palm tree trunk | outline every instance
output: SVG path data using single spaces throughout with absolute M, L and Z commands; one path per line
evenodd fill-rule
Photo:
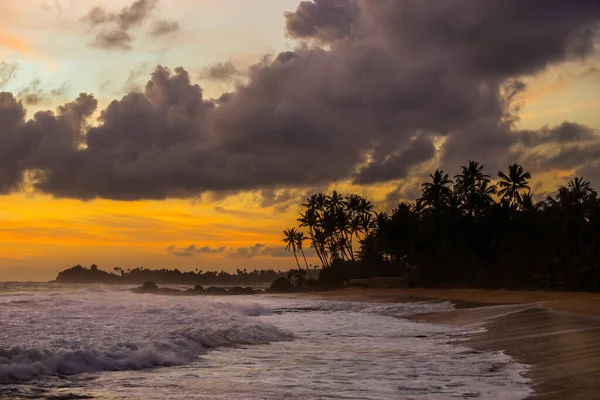
M 309 277 L 312 281 L 312 275 L 310 271 L 310 269 L 307 262 L 305 255 L 302 248 L 300 248 L 300 251 L 302 255 L 306 265 L 306 269 L 309 275 Z
M 325 263 L 324 262 L 324 267 L 329 267 L 330 265 L 330 254 L 328 254 L 325 245 L 325 243 L 319 243 L 320 252 L 322 256 Z
M 311 239 L 312 243 L 312 247 L 314 248 L 317 255 L 321 262 L 321 266 L 323 267 L 325 266 L 325 262 L 323 258 L 323 253 L 322 255 L 318 244 L 318 243 L 313 234 L 312 229 L 313 228 L 309 227 L 309 232 Z
M 300 272 L 301 268 L 301 267 L 299 263 L 295 246 L 293 248 L 293 252 L 298 268 Z
M 354 234 L 352 233 L 354 232 L 350 231 L 348 243 L 348 249 L 350 253 L 352 261 L 355 261 L 354 253 L 353 248 L 353 242 L 352 244 Z

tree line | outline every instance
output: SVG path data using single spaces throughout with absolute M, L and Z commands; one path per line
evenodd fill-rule
M 64 283 L 102 283 L 125 284 L 139 284 L 149 281 L 159 284 L 204 285 L 238 285 L 253 286 L 268 285 L 280 276 L 284 276 L 286 272 L 265 269 L 249 271 L 245 269 L 237 269 L 235 273 L 231 273 L 224 271 L 204 271 L 197 269 L 193 271 L 181 271 L 177 269 L 158 269 L 154 270 L 141 267 L 130 269 L 124 269 L 120 267 L 114 267 L 112 272 L 102 271 L 94 264 L 88 268 L 78 265 L 63 271 L 58 274 L 55 282 Z
M 589 182 L 580 177 L 575 177 L 545 199 L 538 202 L 529 185 L 531 174 L 518 164 L 509 166 L 507 171 L 498 171 L 495 181 L 484 170 L 484 165 L 470 160 L 453 179 L 441 169 L 430 174 L 430 180 L 421 185 L 423 195 L 412 203 L 402 202 L 390 212 L 375 212 L 372 202 L 357 194 L 343 195 L 335 191 L 331 194 L 318 193 L 311 196 L 302 206 L 298 227 L 284 230 L 284 241 L 291 252 L 302 251 L 304 241 L 314 249 L 323 269 L 320 275 L 321 285 L 338 285 L 350 278 L 365 278 L 384 275 L 404 276 L 412 286 L 451 286 L 560 289 L 600 291 L 600 198 Z M 296 256 L 298 269 L 308 269 L 308 264 L 302 267 Z

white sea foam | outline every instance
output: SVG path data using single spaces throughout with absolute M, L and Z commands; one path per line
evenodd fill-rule
M 28 300 L 4 298 L 0 304 L 3 325 L 0 334 L 0 383 L 6 383 L 30 380 L 37 377 L 51 375 L 70 375 L 89 372 L 143 369 L 152 367 L 188 364 L 210 349 L 225 346 L 250 345 L 288 339 L 292 336 L 268 323 L 250 318 L 268 311 L 258 304 L 233 304 L 206 298 L 185 298 L 176 302 L 167 297 L 143 296 L 109 290 L 96 292 L 62 293 L 49 297 L 33 295 Z
M 402 304 L 349 302 L 275 298 L 266 296 L 214 297 L 168 297 L 133 294 L 120 287 L 40 285 L 0 291 L 0 398 L 5 389 L 12 396 L 28 389 L 48 391 L 47 395 L 56 395 L 57 386 L 72 393 L 104 398 L 173 399 L 280 399 L 355 398 L 368 399 L 417 399 L 448 398 L 523 399 L 531 394 L 530 383 L 523 375 L 527 368 L 500 352 L 480 352 L 462 346 L 459 338 L 480 327 L 460 328 L 411 322 L 402 317 L 423 313 L 448 311 L 454 309 L 449 302 L 429 302 Z M 53 386 L 52 379 L 68 374 L 70 379 Z

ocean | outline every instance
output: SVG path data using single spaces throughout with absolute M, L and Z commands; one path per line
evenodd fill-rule
M 121 286 L 20 283 L 0 283 L 0 398 L 21 399 L 346 399 L 525 399 L 532 393 L 531 382 L 522 375 L 528 370 L 503 353 L 475 351 L 461 344 L 466 335 L 480 327 L 459 328 L 442 325 L 412 322 L 404 317 L 423 313 L 448 311 L 454 308 L 450 302 L 426 302 L 390 304 L 300 299 L 265 295 L 220 297 L 172 297 L 136 294 Z

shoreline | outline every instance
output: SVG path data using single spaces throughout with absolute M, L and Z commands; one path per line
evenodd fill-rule
M 516 362 L 527 365 L 529 370 L 524 376 L 532 380 L 533 395 L 529 398 L 547 400 L 570 399 L 574 400 L 595 399 L 600 395 L 600 293 L 518 291 L 467 289 L 369 289 L 350 288 L 333 291 L 299 294 L 304 298 L 351 301 L 384 302 L 451 301 L 457 309 L 450 312 L 426 314 L 413 317 L 413 321 L 461 326 L 481 326 L 485 328 L 483 332 L 471 334 L 462 344 L 480 351 L 501 351 L 508 355 Z

